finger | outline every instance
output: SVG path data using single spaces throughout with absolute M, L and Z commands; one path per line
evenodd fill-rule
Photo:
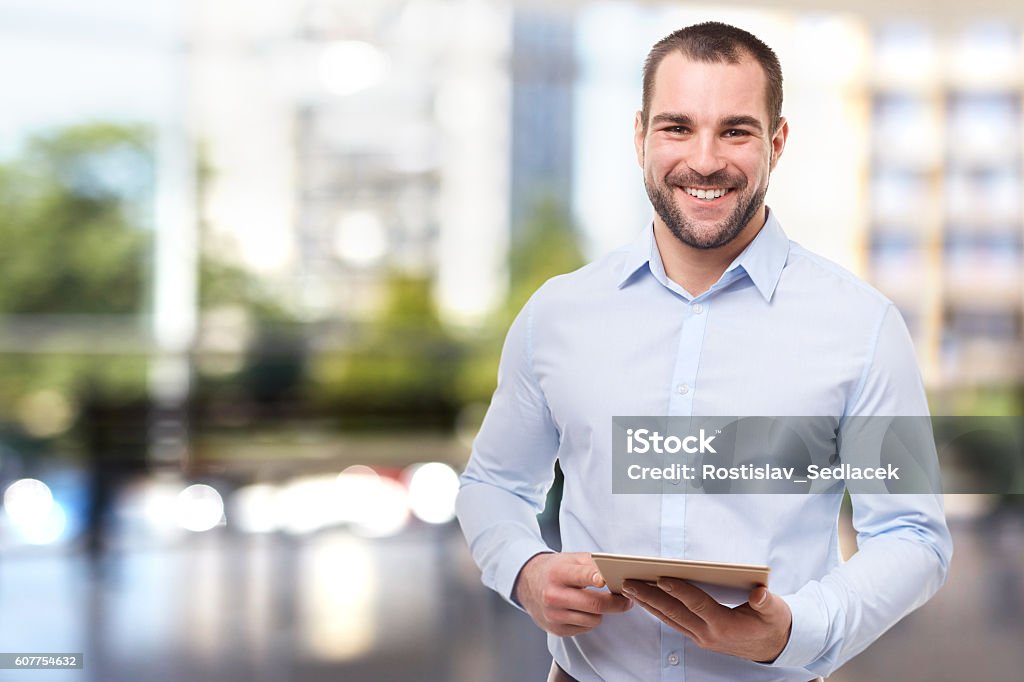
M 673 625 L 688 632 L 703 635 L 707 630 L 707 623 L 688 609 L 686 605 L 669 593 L 668 594 L 659 588 L 639 581 L 627 580 L 623 586 L 634 591 L 633 597 L 643 605 L 659 613 L 671 620 Z
M 630 610 L 633 606 L 633 601 L 627 597 L 608 592 L 604 598 L 604 613 L 621 613 Z
M 606 583 L 590 553 L 581 553 L 581 562 L 592 570 L 592 585 L 596 587 L 605 587 Z
M 557 609 L 549 613 L 548 618 L 549 621 L 560 625 L 569 625 L 590 628 L 595 627 L 601 623 L 602 617 L 597 614 L 583 612 L 570 609 Z
M 592 559 L 584 563 L 566 563 L 558 565 L 555 570 L 555 577 L 561 584 L 576 587 L 603 587 L 605 583 Z
M 694 632 L 654 607 L 639 600 L 636 602 L 645 610 L 650 613 L 662 622 L 685 635 L 696 642 L 698 638 Z
M 710 622 L 720 615 L 724 607 L 715 600 L 706 592 L 686 581 L 672 578 L 660 578 L 657 583 L 659 588 L 681 602 L 689 611 L 706 622 Z
M 560 595 L 559 605 L 568 608 L 591 613 L 600 613 L 623 612 L 632 607 L 628 598 L 608 592 L 589 589 L 568 588 L 564 593 Z

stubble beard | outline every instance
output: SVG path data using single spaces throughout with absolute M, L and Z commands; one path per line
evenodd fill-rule
M 754 192 L 744 199 L 742 195 L 746 187 L 746 179 L 741 179 L 742 185 L 736 186 L 734 178 L 714 175 L 698 179 L 668 179 L 669 185 L 650 184 L 645 177 L 645 187 L 653 207 L 675 238 L 688 246 L 699 249 L 712 249 L 721 247 L 735 240 L 763 205 L 767 190 L 767 182 L 764 188 Z M 731 191 L 741 193 L 733 212 L 713 229 L 702 235 L 695 224 L 685 216 L 674 199 L 669 188 L 686 186 L 722 186 L 733 187 Z

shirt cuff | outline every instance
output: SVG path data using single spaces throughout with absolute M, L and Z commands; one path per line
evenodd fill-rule
M 520 604 L 515 600 L 513 592 L 517 578 L 523 566 L 533 557 L 541 553 L 553 553 L 551 549 L 541 541 L 531 538 L 524 538 L 514 542 L 505 550 L 495 576 L 495 588 L 504 598 L 519 609 L 523 610 Z
M 784 667 L 807 668 L 819 657 L 824 649 L 829 629 L 829 621 L 826 613 L 818 599 L 804 591 L 781 597 L 791 607 L 792 623 L 790 637 L 784 649 L 774 661 L 767 665 L 774 667 Z

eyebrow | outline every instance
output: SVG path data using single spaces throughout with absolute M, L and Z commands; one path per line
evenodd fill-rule
M 651 118 L 651 125 L 666 123 L 671 123 L 679 125 L 693 126 L 693 121 L 689 116 L 684 114 L 670 113 L 660 113 Z
M 761 123 L 757 118 L 747 115 L 736 115 L 722 119 L 721 124 L 728 127 L 746 126 L 754 129 L 759 132 L 763 130 Z
M 761 123 L 757 118 L 747 115 L 735 115 L 726 117 L 720 120 L 720 125 L 724 127 L 731 127 L 746 126 L 754 129 L 759 132 L 763 132 L 763 127 Z M 678 113 L 660 113 L 651 118 L 651 125 L 657 125 L 667 123 L 678 125 L 694 127 L 693 119 L 689 115 Z

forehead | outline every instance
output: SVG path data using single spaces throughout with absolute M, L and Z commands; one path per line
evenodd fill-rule
M 761 65 L 749 56 L 743 56 L 739 63 L 693 61 L 677 51 L 665 56 L 657 68 L 650 105 L 650 117 L 664 112 L 683 113 L 699 118 L 706 117 L 714 119 L 734 115 L 750 115 L 768 123 L 767 100 L 767 78 Z

